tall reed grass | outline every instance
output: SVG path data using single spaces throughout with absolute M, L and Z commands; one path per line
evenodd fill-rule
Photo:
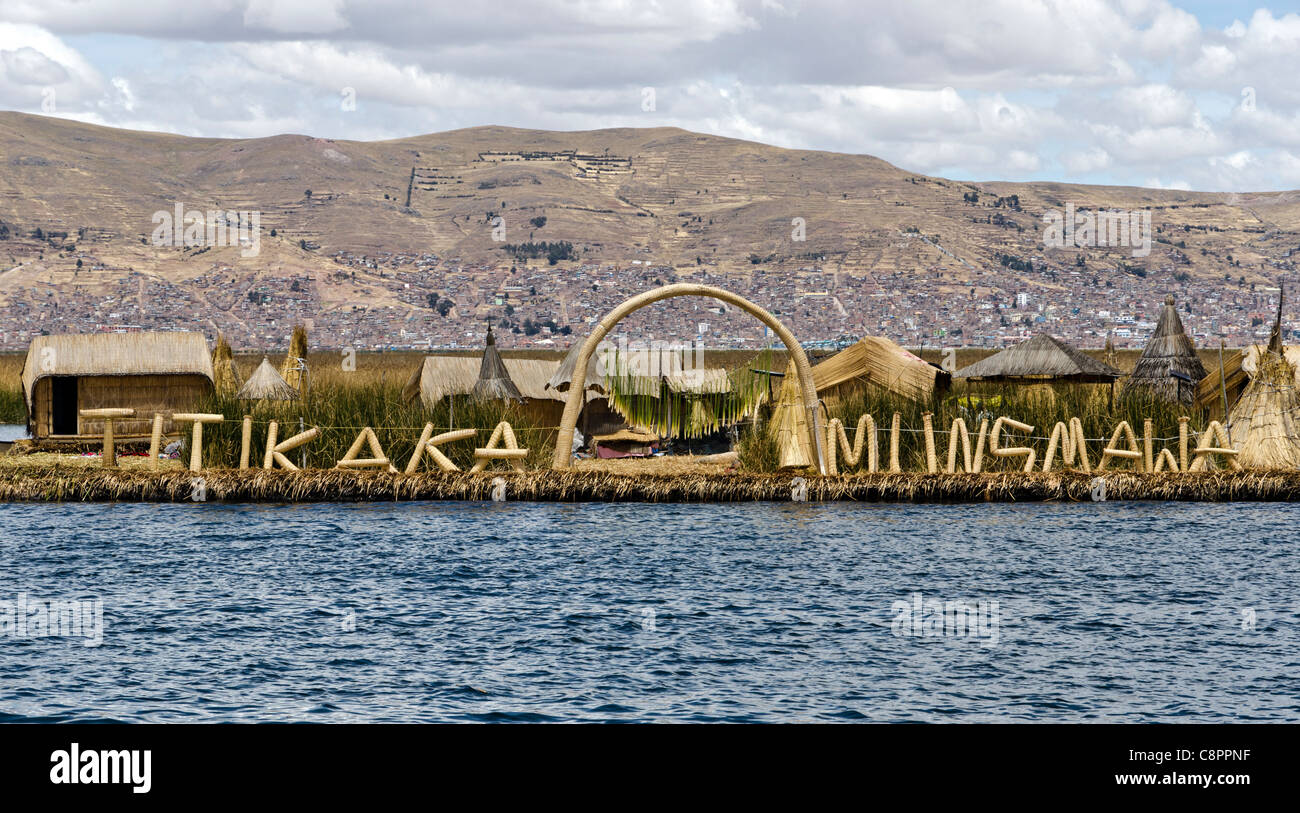
M 401 383 L 372 379 L 358 384 L 315 383 L 304 399 L 288 402 L 244 402 L 227 395 L 212 395 L 197 407 L 200 412 L 220 413 L 228 419 L 223 423 L 204 427 L 204 466 L 233 468 L 239 465 L 242 416 L 251 415 L 254 420 L 251 465 L 260 466 L 264 455 L 269 420 L 279 423 L 278 440 L 285 440 L 303 428 L 320 427 L 320 436 L 287 455 L 297 465 L 302 451 L 310 468 L 331 468 L 343 456 L 364 427 L 372 427 L 389 459 L 399 469 L 404 469 L 426 422 L 433 422 L 436 434 L 452 427 L 480 429 L 480 435 L 475 441 L 460 441 L 441 447 L 442 452 L 463 469 L 473 464 L 472 449 L 486 445 L 492 430 L 502 420 L 510 422 L 520 444 L 531 451 L 524 463 L 532 468 L 548 464 L 556 441 L 554 429 L 538 427 L 521 409 L 504 402 L 474 402 L 464 397 L 455 398 L 454 411 L 446 400 L 428 410 L 418 399 L 408 402 L 400 398 Z M 363 447 L 361 457 L 370 457 L 369 447 Z
M 1095 467 L 1110 436 L 1121 421 L 1127 421 L 1140 441 L 1145 419 L 1153 420 L 1154 454 L 1167 447 L 1177 456 L 1180 417 L 1188 415 L 1192 447 L 1209 421 L 1202 411 L 1147 397 L 1133 397 L 1111 401 L 1109 387 L 1093 385 L 1068 385 L 1051 388 L 1001 387 L 959 391 L 933 403 L 919 403 L 872 388 L 862 388 L 825 403 L 824 419 L 840 418 L 851 441 L 860 415 L 871 414 L 876 425 L 882 468 L 888 459 L 890 425 L 895 411 L 901 415 L 900 466 L 905 471 L 926 471 L 923 414 L 932 412 L 936 453 L 941 470 L 946 462 L 949 432 L 953 419 L 963 418 L 974 446 L 982 417 L 987 417 L 991 426 L 998 416 L 1012 418 L 1035 427 L 1028 440 L 1017 435 L 1013 445 L 1034 447 L 1041 463 L 1054 425 L 1078 417 L 1083 425 L 1090 459 Z M 762 420 L 756 432 L 752 425 L 744 431 L 737 449 L 742 469 L 758 472 L 776 471 L 780 454 L 768 420 Z M 1023 467 L 1023 458 L 999 458 L 986 454 L 982 462 L 984 471 L 1014 471 Z

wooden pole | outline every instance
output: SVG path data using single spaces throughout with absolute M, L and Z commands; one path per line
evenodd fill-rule
M 116 467 L 116 461 L 113 419 L 117 418 L 134 417 L 134 409 L 128 408 L 101 408 L 95 409 L 78 410 L 80 418 L 102 419 L 104 423 L 103 445 L 101 462 L 104 467 Z
M 279 443 L 274 446 L 274 451 L 280 453 L 284 453 L 300 446 L 312 440 L 318 436 L 320 432 L 319 427 L 312 427 L 312 428 L 291 437 Z
M 202 463 L 201 451 L 202 447 L 203 421 L 193 421 L 192 430 L 189 470 L 193 472 L 201 471 Z
M 414 450 L 405 468 L 405 473 L 410 474 L 415 472 L 417 468 L 425 449 L 425 445 L 431 436 L 434 427 L 432 423 L 428 422 L 423 428 Z
M 923 416 L 923 423 L 925 447 L 927 471 L 932 474 L 937 472 L 937 463 L 933 430 L 932 413 L 927 412 Z
M 1187 416 L 1183 416 L 1179 418 L 1179 432 L 1180 436 L 1179 445 L 1180 450 L 1179 456 L 1180 472 L 1186 472 L 1189 468 L 1189 443 L 1188 424 L 1191 419 Z
M 1144 418 L 1144 436 L 1143 445 L 1144 455 L 1143 460 L 1145 472 L 1152 472 L 1154 467 L 1153 454 L 1153 421 L 1148 418 Z
M 245 415 L 243 418 L 241 440 L 241 453 L 239 466 L 240 470 L 245 470 L 249 469 L 251 446 L 252 424 L 252 415 Z
M 104 467 L 115 467 L 116 463 L 114 439 L 114 435 L 113 418 L 109 417 L 104 419 L 104 430 L 102 456 L 102 463 Z
M 157 469 L 160 450 L 163 422 L 163 416 L 159 413 L 155 413 L 153 418 L 151 434 L 151 441 L 149 453 L 149 469 Z
M 1230 427 L 1228 415 L 1228 405 L 1226 393 L 1226 372 L 1224 368 L 1224 341 L 1221 336 L 1219 352 L 1221 393 L 1223 413 L 1223 420 Z M 1184 467 L 1183 471 L 1187 471 L 1186 467 Z
M 219 423 L 224 421 L 224 415 L 212 413 L 173 413 L 173 421 L 193 421 L 190 455 L 189 471 L 198 472 L 202 467 L 202 441 L 203 433 L 202 426 L 206 423 Z
M 889 468 L 890 472 L 895 473 L 901 472 L 900 461 L 899 462 L 900 448 L 901 414 L 895 411 L 892 418 L 890 436 L 890 453 Z
M 272 419 L 269 424 L 263 468 L 268 469 L 273 468 L 274 460 L 274 451 L 276 443 L 278 428 L 278 423 Z

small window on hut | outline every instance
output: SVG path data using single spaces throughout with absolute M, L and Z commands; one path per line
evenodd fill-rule
M 51 379 L 51 435 L 78 435 L 78 382 L 75 376 L 56 376 Z

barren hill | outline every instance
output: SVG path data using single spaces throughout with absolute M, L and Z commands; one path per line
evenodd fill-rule
M 427 320 L 448 319 L 465 329 L 488 317 L 516 327 L 527 316 L 575 328 L 611 294 L 633 294 L 626 279 L 594 279 L 591 268 L 644 269 L 640 287 L 673 278 L 735 279 L 740 288 L 771 289 L 773 299 L 825 295 L 829 303 L 789 313 L 809 338 L 831 338 L 839 332 L 874 332 L 896 317 L 900 341 L 930 329 L 915 318 L 962 333 L 959 313 L 1030 290 L 1040 301 L 1070 303 L 1074 293 L 1118 272 L 1125 297 L 1176 289 L 1192 300 L 1213 288 L 1230 286 L 1242 317 L 1266 307 L 1248 295 L 1252 286 L 1273 285 L 1293 271 L 1291 255 L 1300 248 L 1300 192 L 1231 194 L 1057 184 L 968 183 L 916 175 L 869 156 L 790 150 L 669 128 L 558 132 L 483 127 L 381 142 L 351 142 L 292 135 L 242 140 L 196 138 L 121 130 L 17 113 L 0 113 L 0 303 L 13 305 L 0 327 L 0 346 L 22 346 L 37 322 L 67 329 L 110 329 L 117 322 L 221 329 L 252 343 L 286 334 L 285 320 L 325 318 L 326 331 L 339 330 L 339 313 L 384 308 L 386 327 L 444 344 Z M 1134 257 L 1129 247 L 1047 248 L 1043 244 L 1044 213 L 1078 209 L 1150 210 L 1155 238 L 1149 256 Z M 155 246 L 153 214 L 183 209 L 260 212 L 261 251 L 245 258 L 237 247 Z M 873 286 L 899 314 L 859 319 L 853 305 Z M 455 302 L 453 311 L 435 317 L 429 294 Z M 943 307 L 908 307 L 913 296 L 943 298 Z M 865 286 L 860 296 L 836 296 L 856 281 Z

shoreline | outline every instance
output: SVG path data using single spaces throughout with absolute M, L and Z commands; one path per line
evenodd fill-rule
M 659 503 L 792 502 L 794 479 L 803 478 L 808 502 L 955 503 L 1000 502 L 1093 502 L 1098 481 L 1104 483 L 1104 501 L 1281 502 L 1300 501 L 1300 471 L 1218 471 L 1195 473 L 1084 472 L 947 474 L 895 473 L 853 474 L 826 477 L 804 474 L 653 475 L 585 471 L 481 472 L 425 472 L 412 474 L 324 469 L 298 471 L 210 469 L 195 473 L 181 470 L 157 471 L 55 466 L 0 470 L 0 502 L 221 502 L 232 503 L 446 501 L 490 501 L 498 477 L 505 482 L 507 502 L 642 502 Z

